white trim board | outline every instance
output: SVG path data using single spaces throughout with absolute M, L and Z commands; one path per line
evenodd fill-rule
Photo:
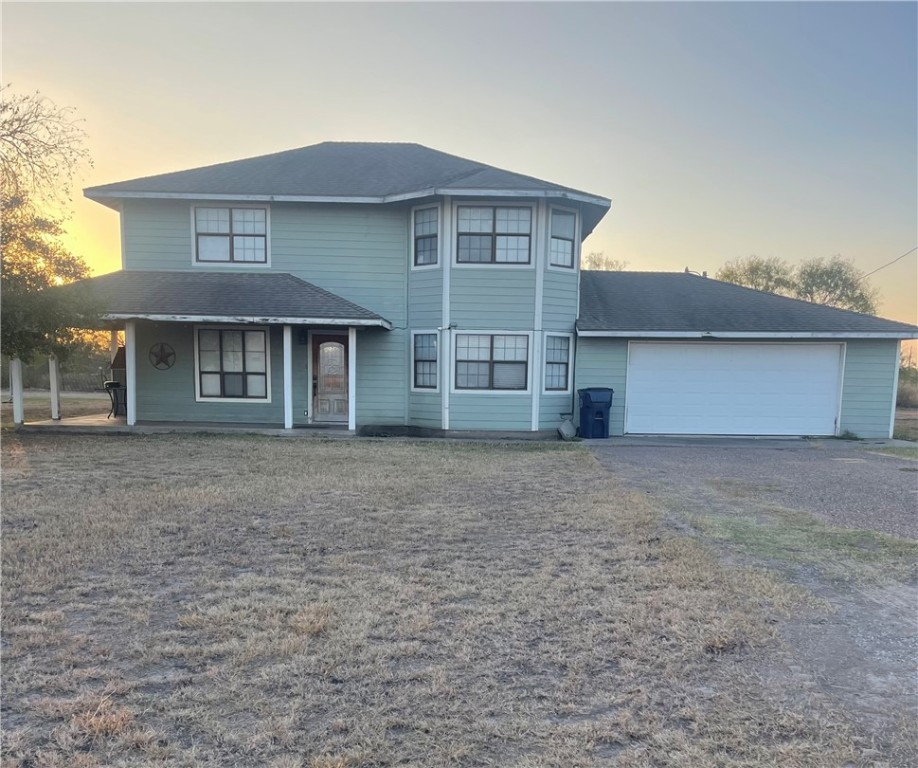
M 127 320 L 140 319 L 163 322 L 238 324 L 279 325 L 295 325 L 346 326 L 382 327 L 387 330 L 392 330 L 392 325 L 388 320 L 351 319 L 312 317 L 308 318 L 224 315 L 190 315 L 129 312 L 104 314 L 102 319 L 119 320 Z

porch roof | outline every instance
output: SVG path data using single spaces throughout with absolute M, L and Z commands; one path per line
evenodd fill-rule
M 365 308 L 287 273 L 264 273 L 124 270 L 84 280 L 61 288 L 81 286 L 89 289 L 103 305 L 104 318 L 110 320 L 145 319 L 176 322 L 210 322 L 311 325 L 361 326 L 393 328 L 388 320 Z

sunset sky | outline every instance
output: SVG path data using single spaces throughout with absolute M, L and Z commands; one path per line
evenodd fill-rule
M 17 93 L 39 90 L 58 104 L 75 106 L 87 132 L 94 166 L 82 174 L 82 187 L 334 140 L 410 141 L 609 197 L 613 208 L 585 245 L 585 251 L 602 251 L 639 270 L 715 270 L 727 260 L 755 254 L 794 261 L 840 254 L 870 272 L 918 244 L 918 6 L 914 3 L 836 3 L 188 4 L 4 4 L 2 9 L 2 79 Z M 100 274 L 120 267 L 117 213 L 77 196 L 68 241 Z M 870 278 L 882 292 L 881 315 L 912 322 L 918 320 L 918 256 L 914 253 Z

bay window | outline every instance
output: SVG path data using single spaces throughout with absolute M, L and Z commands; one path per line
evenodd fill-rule
M 516 334 L 467 334 L 461 333 L 456 335 L 455 374 L 455 389 L 482 390 L 526 390 L 528 385 L 528 336 Z
M 576 214 L 552 208 L 551 215 L 551 232 L 549 250 L 549 263 L 553 266 L 569 268 L 574 268 L 576 220 Z
M 457 223 L 457 262 L 476 264 L 530 264 L 532 208 L 527 207 L 458 206 Z

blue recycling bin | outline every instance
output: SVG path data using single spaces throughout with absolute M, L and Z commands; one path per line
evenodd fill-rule
M 610 388 L 587 388 L 578 390 L 580 401 L 580 435 L 584 438 L 609 438 L 609 424 L 611 404 L 614 390 Z

